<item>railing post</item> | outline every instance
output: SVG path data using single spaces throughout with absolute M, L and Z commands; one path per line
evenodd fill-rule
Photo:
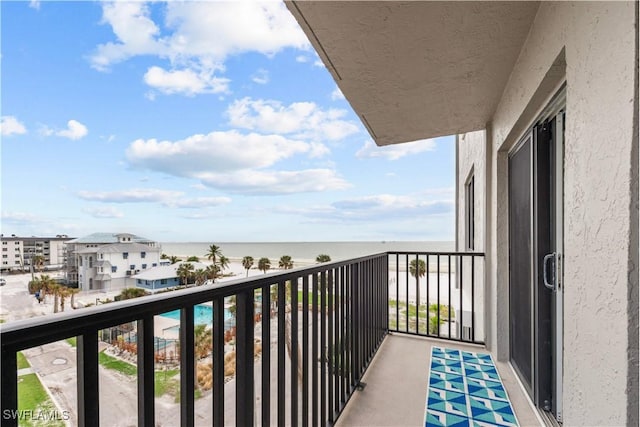
M 180 314 L 180 385 L 181 427 L 193 427 L 194 423 L 194 403 L 195 373 L 194 310 L 193 306 L 182 307 Z
M 286 302 L 285 281 L 279 281 L 277 287 L 278 303 L 277 322 L 277 418 L 279 426 L 284 426 L 286 418 L 286 371 L 285 366 L 286 360 L 285 339 L 285 321 Z
M 236 334 L 236 424 L 242 426 L 249 426 L 254 425 L 254 352 L 254 295 L 253 290 L 249 290 L 238 293 L 236 297 L 236 325 L 237 323 Z
M 225 328 L 224 319 L 224 298 L 220 296 L 213 299 L 213 321 L 212 342 L 213 346 L 212 353 L 213 364 L 212 362 L 213 388 L 213 425 L 220 427 L 224 426 L 224 332 Z
M 0 396 L 2 400 L 2 426 L 18 426 L 18 404 L 17 383 L 18 379 L 17 372 L 17 354 L 14 348 L 3 348 L 1 353 L 2 385 Z
M 154 389 L 155 385 L 154 331 L 154 319 L 152 315 L 145 315 L 143 319 L 137 321 L 137 363 L 138 399 L 138 426 L 151 426 L 155 425 L 155 409 L 154 405 L 155 401 Z
M 78 425 L 81 427 L 91 427 L 99 425 L 99 386 L 98 363 L 98 335 L 96 330 L 90 329 L 77 337 L 77 385 L 78 407 Z
M 267 427 L 271 425 L 271 414 L 270 410 L 271 406 L 271 319 L 271 304 L 270 297 L 271 285 L 263 285 L 261 292 L 262 303 L 261 308 L 261 323 L 262 355 L 261 378 L 261 399 L 262 403 L 261 412 L 261 418 L 262 426 Z

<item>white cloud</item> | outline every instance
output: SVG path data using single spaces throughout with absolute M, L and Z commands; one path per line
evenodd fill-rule
M 184 192 L 180 191 L 153 189 L 131 189 L 127 190 L 100 192 L 83 190 L 78 192 L 77 196 L 84 200 L 106 203 L 158 203 L 164 206 L 172 208 L 192 208 L 215 207 L 221 206 L 230 203 L 231 199 L 227 197 L 202 197 L 190 198 L 184 197 Z M 114 212 L 113 208 L 100 208 L 100 210 L 96 209 L 90 212 L 86 211 L 95 215 L 97 213 Z
M 212 70 L 206 70 L 197 72 L 192 69 L 173 70 L 169 71 L 163 69 L 157 66 L 151 66 L 144 76 L 145 83 L 151 87 L 165 94 L 181 94 L 189 96 L 205 93 L 221 93 L 228 92 L 229 79 L 218 77 L 214 75 Z M 154 95 L 149 94 L 151 100 L 155 99 Z
M 40 221 L 36 216 L 30 213 L 20 212 L 14 212 L 2 211 L 1 218 L 3 223 L 20 224 L 28 224 Z
M 29 5 L 29 7 L 34 9 L 39 10 L 40 8 L 40 1 L 38 0 L 30 0 Z
M 67 129 L 61 130 L 54 133 L 58 136 L 68 138 L 73 140 L 77 140 L 82 138 L 88 134 L 88 130 L 86 126 L 81 123 L 73 119 L 68 121 L 67 125 Z
M 316 220 L 333 221 L 375 221 L 388 222 L 393 219 L 398 220 L 412 220 L 434 216 L 448 215 L 453 211 L 454 203 L 452 199 L 440 199 L 434 200 L 427 198 L 423 195 L 399 195 L 381 194 L 353 198 L 337 201 L 329 205 L 308 207 L 284 208 L 277 208 L 278 212 L 302 215 Z
M 306 63 L 310 60 L 309 59 L 307 56 L 303 55 L 299 55 L 295 57 L 296 62 L 302 63 Z
M 126 157 L 131 165 L 139 168 L 159 171 L 178 176 L 193 176 L 201 172 L 216 171 L 224 172 L 241 169 L 264 168 L 271 166 L 279 161 L 298 154 L 316 154 L 320 148 L 315 145 L 296 140 L 288 139 L 279 135 L 262 135 L 254 133 L 244 134 L 234 130 L 222 132 L 213 132 L 206 135 L 198 134 L 179 141 L 159 141 L 155 139 L 145 140 L 139 139 L 130 144 L 126 151 Z
M 269 82 L 269 74 L 267 70 L 261 68 L 254 73 L 252 77 L 252 81 L 258 84 L 265 84 Z
M 95 218 L 120 218 L 124 217 L 124 214 L 115 208 L 113 207 L 90 207 L 82 210 Z
M 94 53 L 90 58 L 93 67 L 104 72 L 110 65 L 123 61 L 133 56 L 149 54 L 154 55 L 160 54 L 164 48 L 162 41 L 155 38 L 159 35 L 160 30 L 150 17 L 149 7 L 144 2 L 106 2 L 102 3 L 103 13 L 102 23 L 110 25 L 118 41 L 99 45 Z
M 231 203 L 231 199 L 227 197 L 198 197 L 192 198 L 178 199 L 174 201 L 169 201 L 165 204 L 170 207 L 187 208 L 194 208 L 217 207 L 222 206 Z
M 428 139 L 400 144 L 394 144 L 380 147 L 370 140 L 365 143 L 356 153 L 356 157 L 361 158 L 384 158 L 390 160 L 397 160 L 403 157 L 429 151 L 433 151 L 436 147 L 436 143 L 434 139 Z
M 179 141 L 137 140 L 131 143 L 126 151 L 127 160 L 132 167 L 164 173 L 175 176 L 195 179 L 199 181 L 198 189 L 213 188 L 233 193 L 250 194 L 284 194 L 345 189 L 350 185 L 331 168 L 313 168 L 301 170 L 274 170 L 277 163 L 295 156 L 304 156 L 311 159 L 317 159 L 329 153 L 328 147 L 321 143 L 290 139 L 280 135 L 247 134 L 232 130 L 214 132 L 204 135 L 198 134 Z
M 27 130 L 23 123 L 20 122 L 16 117 L 12 116 L 2 116 L 0 120 L 0 133 L 2 136 L 6 136 L 23 134 L 27 133 Z
M 197 176 L 205 185 L 215 188 L 235 193 L 257 195 L 288 194 L 308 192 L 319 192 L 333 190 L 342 190 L 351 186 L 333 170 L 327 169 L 309 169 L 297 171 L 270 171 L 242 170 L 230 173 L 202 173 Z
M 214 93 L 227 84 L 217 75 L 223 71 L 223 64 L 229 56 L 249 52 L 256 52 L 271 56 L 286 48 L 310 50 L 308 40 L 282 2 L 271 1 L 261 2 L 249 1 L 227 2 L 170 2 L 150 5 L 144 2 L 118 2 L 103 2 L 103 23 L 111 26 L 116 39 L 98 46 L 89 58 L 93 67 L 102 71 L 108 70 L 112 65 L 140 55 L 151 55 L 170 62 L 172 70 L 161 75 L 166 90 L 166 81 L 177 79 L 183 84 L 185 79 L 192 83 L 186 85 L 191 90 L 180 90 L 180 84 L 162 92 L 179 94 Z M 164 17 L 163 21 L 154 21 L 155 15 Z M 146 73 L 160 73 L 152 67 Z
M 177 191 L 154 189 L 132 189 L 128 190 L 106 192 L 80 191 L 76 194 L 82 199 L 90 201 L 95 201 L 107 203 L 131 203 L 154 202 L 164 202 L 181 197 L 184 193 Z
M 340 90 L 337 86 L 331 94 L 331 99 L 335 101 L 336 100 L 344 100 L 345 98 L 345 97 L 341 90 Z
M 360 131 L 358 126 L 353 122 L 342 119 L 347 115 L 347 110 L 335 109 L 324 110 L 312 102 L 295 102 L 287 106 L 275 100 L 255 100 L 247 97 L 236 101 L 229 106 L 227 112 L 232 126 L 248 129 L 281 134 L 292 134 L 297 137 L 326 139 L 331 140 L 339 140 Z

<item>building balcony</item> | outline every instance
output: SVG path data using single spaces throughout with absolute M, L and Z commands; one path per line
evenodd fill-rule
M 430 369 L 432 347 L 488 354 L 483 347 L 483 253 L 446 253 L 387 253 L 278 272 L 214 285 L 206 285 L 0 325 L 2 356 L 2 414 L 16 414 L 19 407 L 18 351 L 50 347 L 70 356 L 77 380 L 71 395 L 63 399 L 69 406 L 56 408 L 70 415 L 70 424 L 84 426 L 107 425 L 116 418 L 130 424 L 193 426 L 196 422 L 217 425 L 424 425 L 428 387 L 434 387 Z M 124 342 L 135 367 L 129 385 L 123 385 L 117 400 L 105 396 L 109 388 L 102 384 L 101 350 Z M 538 423 L 508 364 L 496 362 L 497 371 L 521 426 Z M 156 381 L 170 353 L 174 370 L 179 371 L 179 390 L 174 403 L 158 402 Z M 168 313 L 178 311 L 173 348 L 167 353 L 167 339 L 157 335 L 166 325 Z M 211 341 L 203 347 L 194 333 L 202 321 L 202 306 L 210 307 L 205 322 Z M 1 425 L 18 425 L 18 417 L 4 417 Z M 114 409 L 115 401 L 128 402 L 130 411 Z M 226 316 L 231 305 L 235 308 L 231 329 Z M 59 341 L 77 337 L 75 349 Z M 209 383 L 200 381 L 200 373 L 208 368 Z M 234 376 L 227 373 L 228 361 L 234 361 Z

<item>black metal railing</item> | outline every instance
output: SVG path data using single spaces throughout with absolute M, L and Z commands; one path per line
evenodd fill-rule
M 327 263 L 218 284 L 197 287 L 107 304 L 49 316 L 11 322 L 0 326 L 2 382 L 2 425 L 17 426 L 18 392 L 17 355 L 19 351 L 77 336 L 77 425 L 96 426 L 100 424 L 99 357 L 99 331 L 130 322 L 136 323 L 137 399 L 137 417 L 139 426 L 155 425 L 155 357 L 154 316 L 179 309 L 180 425 L 193 427 L 196 380 L 196 369 L 194 305 L 212 303 L 212 394 L 204 397 L 212 399 L 212 423 L 219 426 L 231 423 L 238 425 L 325 425 L 335 423 L 354 391 L 360 387 L 360 380 L 388 331 L 389 319 L 389 264 L 387 253 L 344 261 Z M 235 296 L 235 409 L 225 412 L 225 303 Z M 262 347 L 260 359 L 255 357 L 256 328 L 259 324 Z M 273 349 L 272 333 L 276 335 Z
M 388 252 L 389 270 L 389 331 L 480 344 L 484 344 L 484 319 L 483 315 L 484 299 L 484 253 L 474 252 Z

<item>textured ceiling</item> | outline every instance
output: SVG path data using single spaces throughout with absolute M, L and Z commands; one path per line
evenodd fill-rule
M 299 23 L 342 91 L 379 146 L 483 129 L 493 115 L 539 6 L 539 2 L 445 2 L 287 1 L 287 6 Z

